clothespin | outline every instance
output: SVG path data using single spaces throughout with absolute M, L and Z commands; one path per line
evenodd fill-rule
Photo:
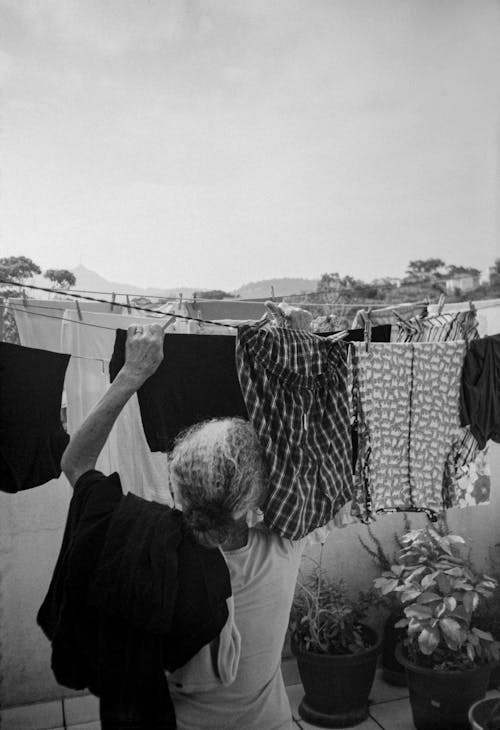
M 439 298 L 437 306 L 437 312 L 439 316 L 442 312 L 446 299 L 446 294 L 442 293 Z
M 117 293 L 113 292 L 110 306 L 110 310 L 112 313 L 114 309 L 114 305 L 116 300 L 116 294 Z
M 79 300 L 77 298 L 75 301 L 78 317 L 80 321 L 83 321 L 83 318 Z
M 131 314 L 131 308 L 129 295 L 127 293 L 126 297 L 126 301 L 127 309 L 128 314 Z
M 167 321 L 161 325 L 163 330 L 166 331 L 169 326 L 176 321 L 176 318 L 174 316 L 170 316 Z
M 397 309 L 392 309 L 391 314 L 398 320 L 402 327 L 408 330 L 413 330 L 414 328 L 413 324 L 410 323 L 401 316 L 396 310 Z
M 369 352 L 369 348 L 371 341 L 372 328 L 371 313 L 371 308 L 365 312 L 363 310 L 364 324 L 364 334 L 365 352 L 367 353 Z

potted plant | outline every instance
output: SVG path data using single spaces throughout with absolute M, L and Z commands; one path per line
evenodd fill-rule
M 492 665 L 499 659 L 500 643 L 494 640 L 491 634 L 474 625 L 473 618 L 481 602 L 492 594 L 497 582 L 488 576 L 477 573 L 459 550 L 465 543 L 462 537 L 449 534 L 443 535 L 428 526 L 405 534 L 402 538 L 403 547 L 396 564 L 375 581 L 375 586 L 386 595 L 393 593 L 399 597 L 405 616 L 398 624 L 406 630 L 406 637 L 397 652 L 398 659 L 406 667 L 414 725 L 419 730 L 466 730 L 468 726 L 467 716 L 469 707 L 485 695 Z
M 472 705 L 469 711 L 469 719 L 471 730 L 500 730 L 500 699 L 496 697 L 480 700 Z
M 296 657 L 305 695 L 299 707 L 299 714 L 304 720 L 323 727 L 349 727 L 361 722 L 368 716 L 368 699 L 375 673 L 377 658 L 381 648 L 381 639 L 375 630 L 363 623 L 372 605 L 372 592 L 360 593 L 356 600 L 349 597 L 342 581 L 333 581 L 327 577 L 319 563 L 306 581 L 299 580 L 291 612 L 290 622 L 292 651 Z

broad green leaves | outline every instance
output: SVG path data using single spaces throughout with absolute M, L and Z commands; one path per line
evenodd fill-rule
M 443 664 L 442 658 L 446 655 L 445 665 L 461 666 L 490 661 L 499 655 L 500 643 L 494 641 L 490 633 L 471 627 L 472 617 L 483 599 L 490 596 L 496 587 L 496 580 L 488 576 L 477 573 L 461 554 L 459 549 L 465 545 L 465 540 L 459 535 L 441 535 L 430 527 L 407 532 L 401 539 L 402 549 L 398 557 L 398 562 L 374 581 L 375 588 L 384 596 L 392 595 L 398 598 L 404 608 L 405 618 L 398 622 L 397 627 L 406 628 L 409 645 L 413 644 L 424 657 L 435 656 L 438 664 Z

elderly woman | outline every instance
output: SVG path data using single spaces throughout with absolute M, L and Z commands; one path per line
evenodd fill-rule
M 259 444 L 250 424 L 240 419 L 225 419 L 205 422 L 194 426 L 178 439 L 171 455 L 171 482 L 177 507 L 182 510 L 185 524 L 200 546 L 221 549 L 229 571 L 233 596 L 232 610 L 223 631 L 182 667 L 169 674 L 168 680 L 179 730 L 291 730 L 293 723 L 281 672 L 281 655 L 303 544 L 278 537 L 260 525 L 249 527 L 249 515 L 261 505 L 266 493 L 266 470 Z M 163 357 L 163 332 L 157 324 L 144 329 L 130 328 L 127 340 L 125 364 L 107 392 L 79 430 L 72 438 L 63 457 L 62 467 L 72 485 L 93 469 L 114 423 L 125 403 L 157 368 Z

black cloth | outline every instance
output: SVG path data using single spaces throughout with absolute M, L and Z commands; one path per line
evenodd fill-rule
M 462 375 L 460 403 L 460 426 L 470 425 L 471 432 L 477 441 L 479 449 L 483 449 L 489 439 L 500 443 L 500 334 L 473 340 L 470 344 L 464 360 Z
M 157 371 L 150 377 L 138 391 L 138 397 L 144 432 L 151 451 L 169 451 L 177 435 L 186 428 L 206 419 L 229 417 L 241 417 L 247 420 L 247 412 L 241 392 L 235 365 L 235 338 L 223 335 L 166 334 L 164 340 L 164 359 Z M 117 330 L 114 349 L 110 364 L 110 378 L 114 379 L 125 362 L 125 345 L 127 334 L 124 330 Z
M 15 345 L 10 343 L 0 342 L 0 490 L 13 493 L 41 485 L 61 475 L 60 460 L 69 439 L 61 423 L 60 416 L 62 392 L 69 355 Z
M 391 335 L 392 325 L 388 325 L 381 325 L 372 327 L 370 341 L 375 342 L 391 342 Z M 343 339 L 346 342 L 363 342 L 365 334 L 364 328 L 350 329 L 347 334 Z M 318 332 L 317 335 L 321 337 L 327 337 L 338 333 L 336 332 Z
M 58 683 L 74 689 L 88 689 L 100 698 L 101 722 L 105 730 L 161 728 L 167 730 L 176 728 L 175 715 L 164 671 L 177 669 L 220 634 L 228 616 L 226 599 L 231 595 L 229 572 L 221 552 L 204 548 L 197 544 L 186 528 L 181 512 L 130 494 L 123 496 L 118 473 L 106 477 L 97 471 L 89 471 L 79 479 L 71 501 L 61 549 L 47 595 L 38 613 L 38 623 L 52 643 L 52 668 Z

